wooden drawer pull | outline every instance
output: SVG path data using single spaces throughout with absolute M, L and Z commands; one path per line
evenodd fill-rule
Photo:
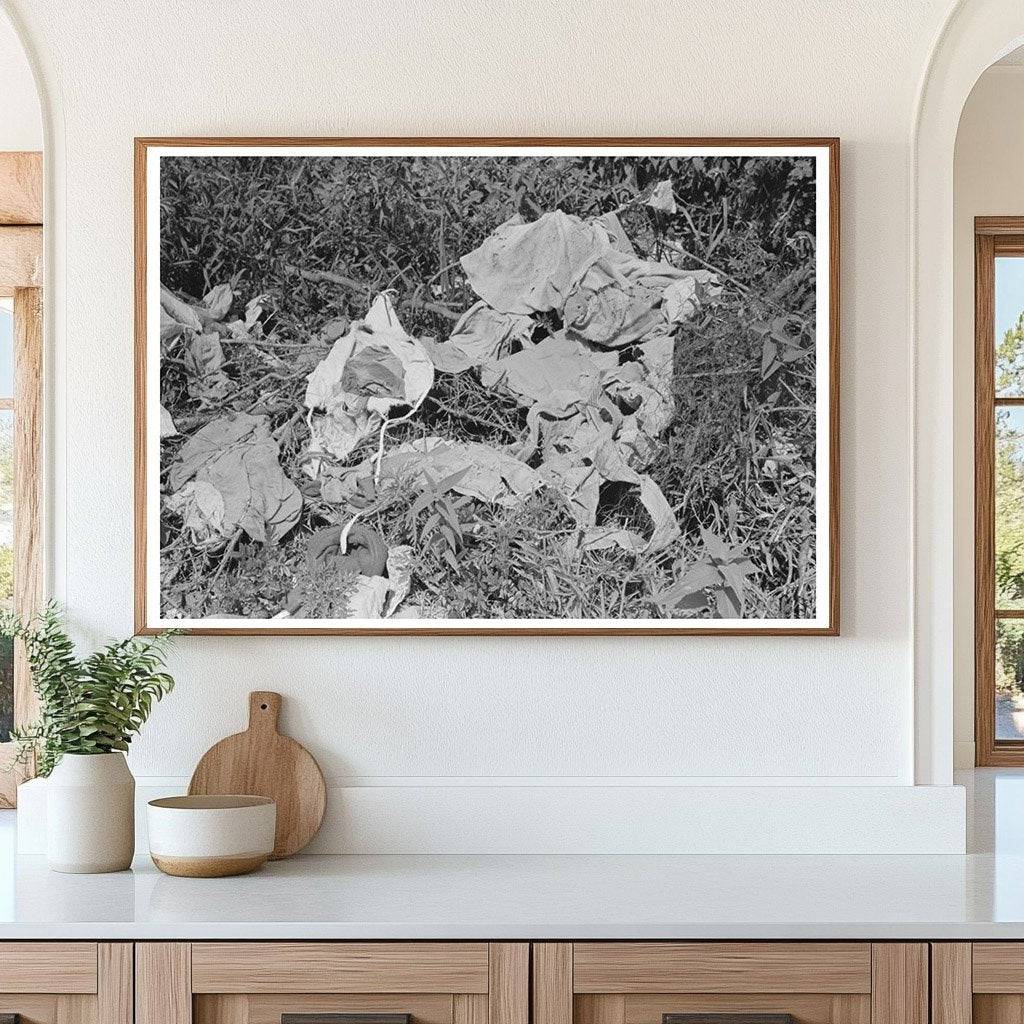
M 664 1013 L 662 1019 L 662 1024 L 798 1024 L 792 1014 L 785 1013 Z
M 412 1015 L 407 1013 L 356 1013 L 286 1013 L 281 1015 L 281 1024 L 411 1024 Z M 7 1022 L 0 1020 L 0 1024 L 7 1024 Z

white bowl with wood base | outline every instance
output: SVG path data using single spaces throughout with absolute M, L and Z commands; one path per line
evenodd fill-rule
M 150 851 L 153 862 L 164 873 L 184 877 L 223 877 L 248 873 L 262 866 L 273 852 L 276 822 L 276 803 L 269 798 L 243 795 L 197 795 L 156 799 L 148 803 L 147 814 Z

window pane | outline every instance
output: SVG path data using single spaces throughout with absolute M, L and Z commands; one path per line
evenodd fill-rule
M 1024 407 L 1009 407 L 996 409 L 995 438 L 995 600 L 997 609 L 1024 609 Z
M 1024 623 L 1019 620 L 996 620 L 996 702 L 995 715 L 997 740 L 1024 740 Z
M 12 300 L 0 298 L 0 397 L 13 397 L 13 317 Z
M 995 389 L 998 397 L 1024 397 L 1024 257 L 998 257 L 995 261 Z
M 13 445 L 14 413 L 9 410 L 0 410 L 0 605 L 8 609 L 13 603 Z M 7 741 L 13 722 L 13 646 L 10 640 L 0 637 L 0 742 Z

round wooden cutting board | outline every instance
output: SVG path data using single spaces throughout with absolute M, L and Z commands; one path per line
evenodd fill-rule
M 200 760 L 193 774 L 188 791 L 190 795 L 241 794 L 273 798 L 277 805 L 276 835 L 272 859 L 280 859 L 298 853 L 313 839 L 321 825 L 326 805 L 325 783 L 317 762 L 298 742 L 278 732 L 278 721 L 282 703 L 281 694 L 261 691 L 249 694 L 249 723 L 246 731 L 229 736 L 215 744 Z

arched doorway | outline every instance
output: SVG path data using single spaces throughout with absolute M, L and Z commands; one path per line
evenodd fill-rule
M 913 341 L 915 442 L 914 463 L 914 616 L 915 714 L 915 780 L 920 784 L 950 784 L 953 764 L 954 602 L 955 580 L 953 550 L 955 517 L 953 391 L 954 344 L 953 309 L 953 161 L 957 130 L 963 108 L 977 79 L 995 61 L 1024 42 L 1024 5 L 1018 0 L 962 0 L 952 10 L 938 38 L 922 82 L 912 133 L 910 170 L 913 193 L 909 229 L 914 257 L 909 325 Z

